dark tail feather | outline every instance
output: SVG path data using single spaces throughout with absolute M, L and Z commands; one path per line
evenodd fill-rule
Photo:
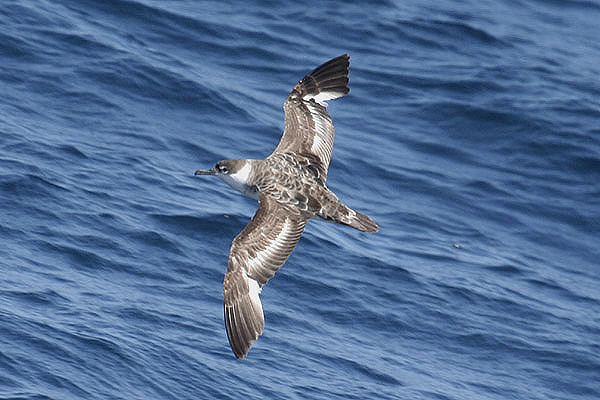
M 339 219 L 341 223 L 347 225 L 364 232 L 377 232 L 379 229 L 378 225 L 368 216 L 359 212 L 354 210 L 348 209 L 350 211 L 346 215 Z

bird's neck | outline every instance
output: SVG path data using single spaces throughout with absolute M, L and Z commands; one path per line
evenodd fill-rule
M 258 199 L 258 192 L 254 183 L 256 160 L 244 160 L 247 162 L 234 173 L 230 173 L 229 175 L 221 175 L 218 177 L 235 189 L 239 191 L 243 194 L 254 199 Z

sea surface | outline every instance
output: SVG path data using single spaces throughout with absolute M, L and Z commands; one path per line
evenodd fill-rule
M 600 2 L 595 0 L 393 1 L 254 1 L 46 0 L 34 1 L 4 0 L 0 7 L 0 400 L 143 399 L 600 399 Z M 349 95 L 328 105 L 338 132 L 327 185 L 348 205 L 369 215 L 382 227 L 372 235 L 337 225 L 311 221 L 294 253 L 261 293 L 267 328 L 243 362 L 236 359 L 229 347 L 223 322 L 222 285 L 231 241 L 253 216 L 257 204 L 214 178 L 192 176 L 195 169 L 212 167 L 221 158 L 264 158 L 275 148 L 283 129 L 283 101 L 295 83 L 317 65 L 346 52 L 351 58 Z

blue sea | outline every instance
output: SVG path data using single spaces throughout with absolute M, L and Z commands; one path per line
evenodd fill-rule
M 4 0 L 0 10 L 0 399 L 41 400 L 102 399 L 600 399 L 600 0 L 338 1 L 235 2 L 154 0 Z M 283 130 L 283 102 L 295 83 L 316 66 L 340 54 L 350 53 L 350 94 L 328 104 L 336 127 L 336 141 L 327 184 L 346 204 L 374 218 L 381 231 L 370 235 L 339 225 L 310 222 L 294 253 L 261 293 L 267 327 L 244 361 L 238 361 L 230 350 L 223 322 L 223 280 L 231 242 L 255 213 L 256 203 L 214 178 L 193 176 L 195 169 L 212 167 L 221 158 L 263 158 L 273 151 Z

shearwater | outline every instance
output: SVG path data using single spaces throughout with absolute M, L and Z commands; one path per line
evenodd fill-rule
M 273 153 L 263 160 L 243 159 L 218 161 L 211 170 L 197 170 L 194 175 L 215 175 L 245 195 L 258 200 L 258 208 L 252 220 L 232 242 L 224 284 L 224 317 L 229 343 L 236 357 L 243 360 L 250 348 L 264 331 L 264 315 L 259 295 L 261 289 L 285 262 L 298 242 L 308 220 L 314 217 L 335 223 L 347 225 L 365 232 L 375 232 L 379 229 L 377 224 L 369 217 L 344 205 L 326 185 L 327 174 L 334 142 L 334 127 L 325 101 L 345 96 L 349 91 L 348 85 L 349 55 L 345 54 L 328 61 L 308 74 L 296 84 L 284 103 L 285 125 L 283 136 Z

